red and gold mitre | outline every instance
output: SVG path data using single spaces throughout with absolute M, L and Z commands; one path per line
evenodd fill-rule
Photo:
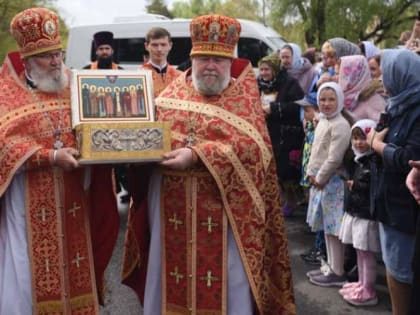
M 20 51 L 23 57 L 27 57 L 32 55 L 39 54 L 44 52 L 62 48 L 59 32 L 59 20 L 57 14 L 50 10 L 45 8 L 30 8 L 19 13 L 13 18 L 10 24 L 10 31 L 20 48 Z
M 241 27 L 239 21 L 234 18 L 220 15 L 204 15 L 193 19 L 190 24 L 190 30 L 192 42 L 192 49 L 190 55 L 191 57 L 199 55 L 208 55 L 232 58 L 234 58 L 234 50 L 239 38 Z

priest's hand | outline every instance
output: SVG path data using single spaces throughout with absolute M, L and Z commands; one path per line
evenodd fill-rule
M 80 155 L 79 151 L 74 148 L 68 147 L 67 148 L 63 148 L 55 150 L 52 151 L 52 156 L 50 156 L 50 158 L 52 165 L 59 167 L 67 171 L 73 170 L 79 166 L 77 159 Z
M 194 164 L 194 158 L 192 149 L 188 148 L 180 148 L 164 154 L 163 157 L 164 159 L 160 164 L 174 170 L 184 170 L 190 167 Z

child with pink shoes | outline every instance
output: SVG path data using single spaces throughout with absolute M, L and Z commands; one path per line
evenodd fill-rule
M 378 302 L 375 286 L 377 270 L 375 253 L 380 252 L 380 246 L 378 224 L 375 220 L 375 214 L 372 212 L 370 199 L 371 171 L 375 161 L 375 153 L 371 150 L 369 145 L 366 140 L 366 135 L 377 126 L 373 120 L 367 119 L 363 119 L 356 122 L 352 127 L 351 138 L 352 148 L 355 154 L 355 163 L 353 170 L 352 180 L 346 182 L 350 191 L 348 196 L 348 200 L 340 230 L 339 238 L 345 244 L 352 244 L 357 253 L 358 282 L 345 283 L 339 292 L 348 303 L 358 306 L 365 306 L 376 305 Z

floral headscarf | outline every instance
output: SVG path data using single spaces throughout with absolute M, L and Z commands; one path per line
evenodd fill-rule
M 323 83 L 320 87 L 319 87 L 317 95 L 317 102 L 319 107 L 320 101 L 319 102 L 320 95 L 323 89 L 328 88 L 334 90 L 336 95 L 337 95 L 337 110 L 333 113 L 327 116 L 321 112 L 319 115 L 320 118 L 324 118 L 329 119 L 334 117 L 343 110 L 344 106 L 343 104 L 344 96 L 343 92 L 340 86 L 335 82 L 331 81 Z
M 360 55 L 355 55 L 351 56 L 346 56 L 341 58 L 338 82 L 342 89 L 344 94 L 344 107 L 351 112 L 357 107 L 358 103 L 358 97 L 361 91 L 368 85 L 371 80 L 371 76 L 367 60 L 364 56 Z

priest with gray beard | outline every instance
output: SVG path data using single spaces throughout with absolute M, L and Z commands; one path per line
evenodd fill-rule
M 103 296 L 96 293 L 103 292 L 103 273 L 109 261 L 118 233 L 118 214 L 112 187 L 111 167 L 104 165 L 83 168 L 78 162 L 79 153 L 76 147 L 76 141 L 71 125 L 69 70 L 64 66 L 58 16 L 48 9 L 37 7 L 19 12 L 11 21 L 10 30 L 19 47 L 19 51 L 8 54 L 0 70 L 0 282 L 0 314 L 16 315 L 25 314 L 98 314 Z

